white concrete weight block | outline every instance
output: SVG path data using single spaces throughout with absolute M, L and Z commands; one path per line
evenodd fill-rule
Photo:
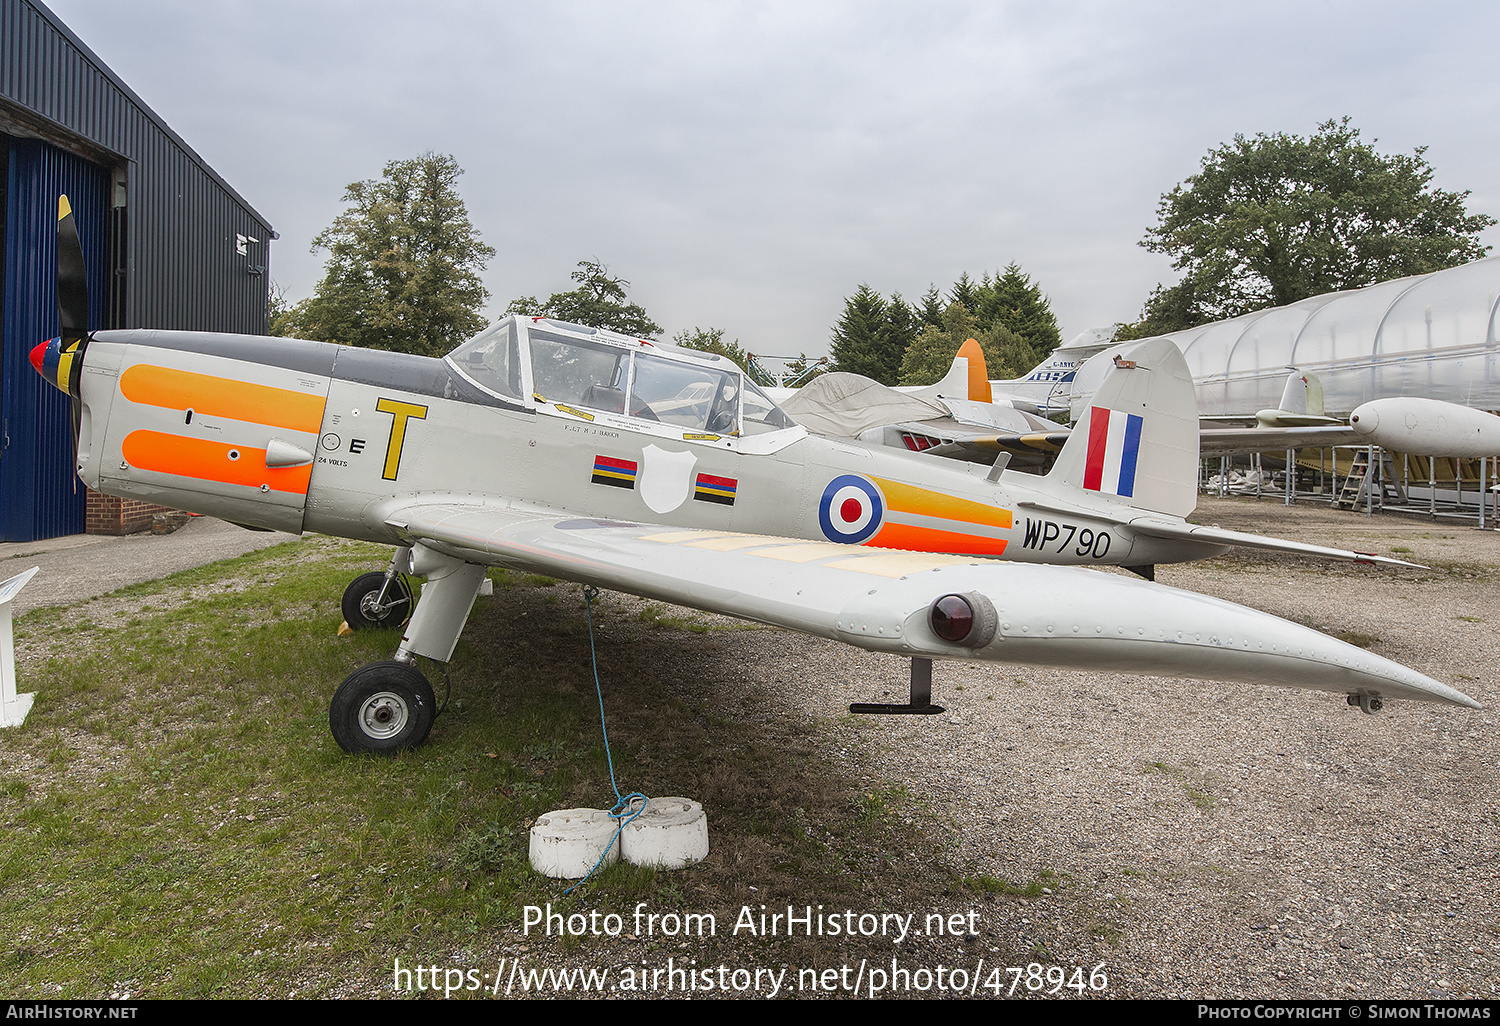
M 644 811 L 625 826 L 621 840 L 622 858 L 632 865 L 669 869 L 679 869 L 703 860 L 709 851 L 707 818 L 700 804 L 695 801 L 679 797 L 651 797 Z
M 609 854 L 603 865 L 608 866 L 619 859 L 619 844 L 610 847 L 617 825 L 607 811 L 580 808 L 549 812 L 537 818 L 530 831 L 529 852 L 531 866 L 539 873 L 554 878 L 581 878 L 588 874 L 608 848 Z

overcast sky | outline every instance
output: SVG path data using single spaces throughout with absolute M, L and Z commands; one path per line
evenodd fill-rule
M 57 15 L 277 229 L 270 274 L 296 300 L 312 293 L 323 268 L 309 241 L 338 215 L 347 183 L 378 176 L 385 162 L 431 151 L 452 154 L 466 171 L 459 185 L 473 222 L 497 252 L 485 275 L 493 318 L 515 297 L 565 290 L 577 260 L 598 259 L 632 283 L 630 296 L 668 330 L 715 325 L 758 354 L 824 353 L 846 297 L 861 283 L 909 297 L 1018 261 L 1050 297 L 1065 335 L 1135 317 L 1154 284 L 1175 279 L 1168 259 L 1138 247 L 1163 193 L 1195 171 L 1206 152 L 1240 133 L 1311 133 L 1320 121 L 1345 115 L 1386 153 L 1426 146 L 1439 188 L 1472 190 L 1470 210 L 1500 215 L 1500 89 L 1493 78 L 1500 5 L 1476 3 L 1159 3 L 767 2 L 320 2 L 316 0 L 49 0 Z

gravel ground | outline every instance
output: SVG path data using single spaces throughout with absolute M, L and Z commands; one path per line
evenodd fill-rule
M 1500 697 L 1500 535 L 1444 521 L 1375 517 L 1260 501 L 1204 499 L 1195 521 L 1397 556 L 1435 568 L 1394 571 L 1237 554 L 1197 564 L 1160 568 L 1161 583 L 1218 596 L 1365 642 L 1372 650 L 1454 685 L 1487 706 L 1482 712 L 1403 701 L 1369 717 L 1334 695 L 1134 676 L 947 664 L 936 669 L 933 700 L 949 709 L 941 716 L 860 721 L 859 734 L 876 751 L 875 766 L 950 826 L 955 839 L 949 857 L 962 867 L 1019 882 L 1056 872 L 1061 882 L 1052 900 L 1002 903 L 986 918 L 987 931 L 1016 938 L 1046 965 L 1109 965 L 1112 997 L 1493 997 L 1500 992 L 1500 863 L 1496 857 L 1500 812 L 1495 703 Z M 768 676 L 781 682 L 784 699 L 817 716 L 837 716 L 849 701 L 867 701 L 904 698 L 902 662 L 829 644 L 778 657 L 767 648 Z

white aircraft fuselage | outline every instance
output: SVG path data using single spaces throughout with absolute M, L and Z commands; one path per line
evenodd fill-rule
M 1140 565 L 1191 560 L 1222 553 L 1225 546 L 1145 537 L 1122 521 L 1141 513 L 1104 491 L 1093 501 L 1042 476 L 1010 475 L 987 481 L 984 468 L 814 436 L 791 424 L 755 434 L 709 430 L 707 400 L 657 420 L 549 397 L 530 386 L 509 397 L 466 376 L 458 359 L 441 360 L 295 340 L 141 331 L 98 333 L 90 343 L 83 375 L 87 413 L 77 469 L 86 484 L 101 491 L 190 509 L 249 525 L 297 533 L 306 530 L 391 544 L 399 540 L 381 516 L 388 499 L 416 494 L 496 496 L 610 519 L 891 548 L 1060 564 Z M 664 361 L 663 348 L 566 325 L 515 320 L 519 330 L 608 350 L 624 365 L 634 355 Z M 734 366 L 672 350 L 669 362 L 702 377 L 688 384 L 745 388 Z

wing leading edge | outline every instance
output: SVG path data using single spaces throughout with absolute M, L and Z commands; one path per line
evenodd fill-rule
M 518 504 L 411 500 L 376 513 L 404 539 L 474 563 L 518 568 L 817 635 L 876 651 L 941 659 L 974 660 L 1308 688 L 1350 694 L 1361 692 L 1478 707 L 1470 697 L 1424 675 L 1311 629 L 1232 603 L 1100 571 L 840 545 L 830 543 L 582 518 Z M 957 594 L 975 608 L 975 628 L 964 644 L 946 641 L 934 631 L 931 615 L 935 602 Z

